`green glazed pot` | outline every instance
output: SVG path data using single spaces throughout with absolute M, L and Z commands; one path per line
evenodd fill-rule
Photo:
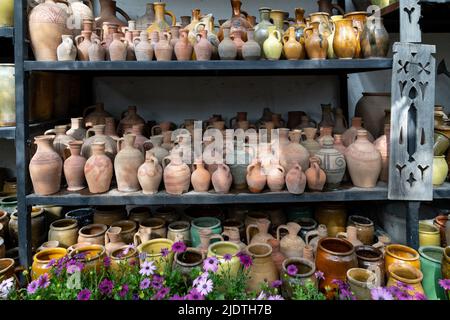
M 221 234 L 222 230 L 221 223 L 219 219 L 211 217 L 201 217 L 199 218 L 193 219 L 191 223 L 191 235 L 192 245 L 193 247 L 197 247 L 201 244 L 199 231 L 203 229 L 209 229 L 211 230 L 211 234 Z
M 442 267 L 441 265 L 442 277 L 444 279 L 450 279 L 450 246 L 448 246 L 444 249 L 444 253 L 442 259 Z M 450 301 L 450 291 L 447 291 L 447 299 L 449 299 Z
M 450 139 L 442 133 L 435 131 L 434 134 L 434 144 L 433 146 L 434 156 L 440 156 L 444 154 L 450 146 Z
M 424 246 L 419 248 L 420 259 L 421 263 L 421 270 L 423 274 L 423 279 L 422 284 L 426 295 L 429 300 L 446 300 L 446 296 L 444 290 L 440 286 L 438 282 L 442 277 L 441 267 L 441 263 L 443 256 L 444 249 L 440 247 L 436 246 Z

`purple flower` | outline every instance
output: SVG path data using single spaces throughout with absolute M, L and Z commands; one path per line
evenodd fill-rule
M 208 279 L 204 281 L 199 283 L 196 287 L 197 290 L 204 296 L 208 295 L 213 289 L 213 283 L 211 279 Z
M 168 248 L 162 248 L 160 252 L 163 257 L 167 257 L 169 255 L 169 251 Z
M 427 300 L 427 299 L 425 295 L 419 292 L 416 292 L 414 295 L 414 300 Z
M 340 291 L 339 295 L 339 299 L 342 300 L 355 300 L 355 296 L 353 295 L 351 291 L 345 288 L 342 288 L 338 291 Z
M 246 269 L 250 267 L 253 263 L 252 259 L 249 255 L 245 254 L 240 254 L 239 256 L 240 262 Z
M 129 290 L 129 288 L 127 284 L 123 284 L 125 285 L 122 285 L 122 289 L 119 292 L 119 296 L 122 298 L 124 298 L 127 294 Z
M 443 279 L 439 280 L 439 285 L 445 290 L 450 290 L 450 279 Z
M 282 285 L 282 281 L 280 280 L 276 280 L 274 281 L 269 285 L 273 288 L 277 288 L 281 286 Z
M 140 283 L 140 288 L 141 290 L 145 290 L 145 289 L 149 288 L 151 282 L 149 278 L 144 278 Z
M 111 260 L 110 257 L 106 256 L 103 261 L 104 266 L 105 268 L 109 268 L 111 264 Z
M 57 260 L 55 259 L 51 259 L 47 265 L 46 268 L 50 268 L 56 265 Z
M 204 296 L 200 293 L 196 290 L 198 289 L 193 288 L 186 297 L 186 300 L 204 300 Z
M 315 274 L 314 274 L 317 280 L 323 280 L 325 279 L 324 274 L 322 271 L 316 271 Z
M 400 281 L 397 281 L 397 285 L 401 290 L 410 291 L 414 291 L 414 288 L 410 285 L 407 284 Z
M 279 295 L 272 295 L 268 297 L 267 300 L 285 300 Z
M 401 292 L 402 292 L 398 287 L 394 286 L 391 286 L 387 288 L 387 291 L 391 293 L 392 296 L 397 297 L 397 295 Z
M 172 246 L 172 251 L 176 253 L 182 253 L 186 251 L 186 244 L 182 241 L 176 241 Z
M 296 266 L 292 264 L 288 266 L 287 269 L 287 273 L 291 276 L 295 276 L 297 274 L 298 270 Z
M 167 294 L 169 293 L 170 289 L 166 287 L 161 288 L 159 291 L 158 291 L 154 297 L 155 300 L 160 300 L 164 299 Z
M 195 279 L 194 278 L 193 285 L 195 287 L 199 284 L 207 280 L 209 275 L 208 272 L 204 272 Z
M 81 272 L 81 271 L 80 267 L 76 264 L 72 264 L 67 267 L 67 272 L 68 274 L 72 274 L 77 272 Z
M 232 259 L 232 255 L 227 253 L 227 255 L 226 253 L 223 257 L 225 261 L 231 261 Z
M 411 300 L 411 296 L 406 292 L 402 291 L 398 291 L 400 292 L 396 295 L 397 300 Z
M 42 274 L 38 279 L 38 286 L 41 288 L 47 288 L 50 284 L 49 276 L 46 272 L 45 274 Z
M 208 272 L 209 271 L 216 272 L 218 268 L 218 261 L 216 257 L 209 257 L 204 260 L 203 267 L 204 271 Z
M 32 282 L 28 284 L 27 289 L 27 293 L 30 294 L 30 295 L 35 293 L 39 287 L 37 280 L 36 280 L 32 281 Z
M 139 300 L 139 295 L 137 293 L 133 293 L 132 298 L 132 300 L 137 301 Z
M 151 286 L 155 289 L 157 290 L 161 289 L 163 285 L 162 282 L 158 281 L 153 279 L 151 282 Z
M 174 295 L 168 300 L 171 300 L 176 301 L 180 300 L 184 300 L 185 299 L 177 294 Z
M 100 293 L 104 295 L 108 295 L 111 294 L 113 287 L 113 283 L 112 281 L 108 279 L 105 279 L 100 282 L 99 287 Z
M 80 291 L 77 296 L 77 300 L 85 301 L 90 300 L 91 295 L 91 291 L 88 289 L 84 289 Z
M 144 263 L 142 263 L 141 268 L 139 272 L 141 275 L 148 276 L 152 275 L 156 269 L 156 267 L 152 261 L 144 261 Z
M 371 290 L 371 294 L 372 300 L 392 300 L 394 299 L 392 294 L 386 289 L 381 287 L 377 288 L 375 288 Z

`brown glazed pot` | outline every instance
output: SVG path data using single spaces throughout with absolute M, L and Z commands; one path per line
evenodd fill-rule
M 372 16 L 367 18 L 363 31 L 361 34 L 361 42 L 362 56 L 365 58 L 383 58 L 387 56 L 389 50 L 390 44 L 389 39 L 389 35 L 383 24 L 383 18 Z
M 93 219 L 93 223 L 96 224 L 104 224 L 108 226 L 111 226 L 114 222 L 126 219 L 126 212 L 125 207 L 121 206 L 96 206 L 94 212 Z
M 321 291 L 327 295 L 327 299 L 333 298 L 335 289 L 337 288 L 337 285 L 332 283 L 333 279 L 344 281 L 346 280 L 346 274 L 349 269 L 358 267 L 358 263 L 353 245 L 347 240 L 336 238 L 327 237 L 319 240 L 316 256 L 316 269 L 324 273 L 324 279 L 320 280 L 319 287 Z M 328 292 L 324 288 L 328 286 L 333 289 Z
M 85 243 L 96 244 L 104 246 L 105 244 L 105 234 L 108 228 L 106 225 L 100 224 L 91 224 L 81 228 L 78 232 L 78 238 L 77 242 L 80 243 Z
M 190 169 L 182 160 L 178 151 L 174 149 L 169 156 L 164 159 L 163 164 L 164 170 L 163 177 L 165 188 L 167 193 L 172 194 L 181 194 L 186 192 L 189 190 L 191 173 Z M 170 160 L 169 164 L 166 165 L 167 160 Z
M 189 31 L 185 29 L 181 29 L 183 30 L 180 30 L 180 38 L 175 45 L 174 48 L 175 55 L 178 61 L 187 61 L 191 60 L 192 55 L 193 51 L 193 47 L 188 38 L 188 35 Z
M 56 193 L 60 190 L 62 168 L 63 164 L 61 158 L 55 150 L 53 149 L 52 142 L 54 138 L 53 136 L 44 135 L 35 137 L 35 144 L 37 144 L 37 151 L 30 161 L 29 168 L 31 178 L 34 190 L 35 193 L 39 195 L 48 195 Z
M 357 238 L 365 245 L 372 245 L 374 242 L 374 235 L 375 231 L 374 224 L 369 218 L 362 216 L 353 215 L 349 217 L 348 222 L 348 226 L 355 226 L 357 231 Z
M 305 187 L 307 182 L 307 178 L 300 165 L 296 165 L 286 174 L 286 178 L 285 180 L 287 189 L 290 193 L 295 194 L 300 194 L 304 193 Z
M 340 204 L 323 204 L 317 208 L 315 214 L 315 220 L 320 224 L 326 225 L 328 232 L 329 237 L 335 237 L 337 233 L 341 232 L 345 232 L 346 228 L 347 215 L 346 210 L 344 205 Z
M 385 278 L 385 269 L 383 253 L 380 250 L 369 245 L 365 245 L 363 246 L 359 246 L 355 248 L 355 252 L 358 260 L 358 267 L 366 269 L 376 272 L 377 268 L 381 276 L 380 285 L 384 285 L 385 281 L 384 276 Z
M 162 179 L 162 168 L 157 158 L 153 154 L 149 149 L 146 153 L 146 157 L 145 162 L 138 168 L 137 175 L 139 182 L 144 194 L 152 194 L 157 193 Z
M 211 175 L 207 169 L 206 170 L 203 163 L 200 159 L 194 163 L 194 170 L 192 173 L 191 178 L 191 182 L 195 192 L 207 192 L 209 189 L 211 181 Z
M 388 277 L 389 266 L 396 264 L 408 264 L 420 270 L 420 257 L 418 252 L 412 248 L 403 245 L 397 244 L 390 244 L 385 247 L 385 268 L 386 274 Z
M 261 289 L 260 287 L 262 283 L 266 282 L 270 284 L 272 282 L 279 278 L 279 273 L 272 258 L 272 248 L 269 244 L 265 243 L 257 243 L 255 244 L 250 244 L 245 250 L 250 257 L 252 258 L 253 262 L 249 269 L 249 276 L 250 278 L 247 283 L 247 289 L 251 291 L 256 291 Z
M 286 58 L 286 59 L 291 60 L 295 60 L 304 59 L 306 54 L 305 50 L 301 42 L 297 41 L 296 38 L 296 34 L 295 27 L 290 27 L 288 30 L 289 35 L 284 37 L 283 36 L 284 43 L 284 47 L 283 47 Z M 303 41 L 303 38 L 301 38 L 301 41 Z
M 67 190 L 70 191 L 78 191 L 86 188 L 85 178 L 84 173 L 84 168 L 86 161 L 84 157 L 80 155 L 82 143 L 84 142 L 80 141 L 73 141 L 69 143 L 69 147 L 71 152 L 71 156 L 67 158 L 64 162 L 64 174 L 68 185 Z
M 359 44 L 359 34 L 357 29 L 353 27 L 353 21 L 350 19 L 342 19 L 334 22 L 335 24 L 335 34 L 333 40 L 333 49 L 336 56 L 340 59 L 352 59 L 357 52 Z
M 329 44 L 327 38 L 319 33 L 319 28 L 320 22 L 312 22 L 309 27 L 304 29 L 305 39 L 305 45 L 307 54 L 310 59 L 315 60 L 322 60 L 326 59 Z
M 320 168 L 319 162 L 320 160 L 316 157 L 315 156 L 310 158 L 310 166 L 305 172 L 306 177 L 308 185 L 308 188 L 312 191 L 322 191 L 324 186 L 326 182 L 326 175 L 324 171 Z
M 114 163 L 115 174 L 118 187 L 118 191 L 125 192 L 132 192 L 140 190 L 140 186 L 138 178 L 138 168 L 142 165 L 144 161 L 144 157 L 141 151 L 133 146 L 134 144 L 136 136 L 132 134 L 126 134 L 118 143 L 118 149 L 120 149 L 115 158 Z M 124 141 L 124 147 L 119 146 L 121 141 Z
M 96 142 L 92 144 L 92 149 L 93 155 L 87 160 L 85 165 L 84 170 L 85 175 L 89 190 L 92 193 L 103 193 L 109 191 L 113 174 L 113 165 L 111 160 L 105 153 L 105 142 Z
M 441 246 L 445 248 L 447 246 L 446 235 L 446 224 L 450 222 L 448 222 L 449 219 L 447 215 L 439 215 L 437 216 L 436 216 L 433 222 L 434 225 L 439 228 L 440 232 Z

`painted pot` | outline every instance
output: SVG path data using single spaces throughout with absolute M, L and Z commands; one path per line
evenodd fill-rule
M 213 234 L 221 234 L 222 230 L 221 223 L 219 219 L 211 217 L 204 217 L 200 218 L 197 218 L 191 221 L 191 233 L 192 245 L 193 247 L 197 247 L 201 244 L 200 237 L 200 233 L 199 235 L 200 230 L 204 230 L 207 229 L 211 230 L 212 235 Z
M 403 245 L 397 244 L 390 244 L 385 247 L 385 269 L 388 274 L 389 272 L 389 266 L 396 263 L 399 264 L 408 264 L 416 268 L 416 269 L 420 269 L 420 264 L 419 255 L 417 251 L 412 248 Z
M 442 279 L 442 261 L 444 253 L 444 249 L 438 246 L 421 246 L 419 250 L 421 265 L 421 270 L 423 274 L 423 279 L 422 284 L 426 295 L 429 300 L 446 300 L 447 298 L 444 290 L 439 284 L 439 280 Z
M 58 260 L 62 258 L 67 255 L 67 250 L 64 248 L 52 248 L 48 249 L 45 249 L 36 254 L 33 258 L 33 262 L 32 266 L 31 275 L 33 281 L 43 274 L 48 273 L 50 276 L 50 271 L 51 267 L 48 265 L 51 260 Z
M 74 219 L 62 219 L 53 222 L 50 226 L 50 229 L 48 233 L 48 241 L 58 241 L 60 246 L 66 248 L 73 245 L 73 244 L 77 243 L 78 231 L 78 222 Z
M 240 268 L 240 263 L 239 258 L 235 255 L 240 252 L 240 248 L 237 244 L 230 242 L 224 241 L 220 241 L 214 243 L 209 246 L 207 257 L 215 257 L 220 261 L 219 267 L 217 273 L 228 273 L 232 276 L 236 276 Z M 228 261 L 224 261 L 224 255 L 229 253 L 232 257 L 232 259 Z

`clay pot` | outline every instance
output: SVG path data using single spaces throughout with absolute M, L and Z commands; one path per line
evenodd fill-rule
M 118 227 L 122 230 L 120 230 L 120 234 L 121 238 L 125 244 L 132 244 L 133 242 L 134 235 L 137 231 L 137 224 L 135 221 L 131 220 L 121 220 L 115 222 L 111 224 L 111 227 Z M 165 234 L 164 232 L 164 236 L 165 238 Z
M 45 241 L 47 234 L 46 230 L 47 226 L 43 208 L 32 207 L 31 216 L 31 242 L 32 250 L 35 250 Z M 20 227 L 18 223 L 18 214 L 17 210 L 11 213 L 8 227 L 10 239 L 14 245 L 19 244 L 19 231 Z
M 283 261 L 287 258 L 286 257 L 280 250 L 280 241 L 275 239 L 270 239 L 266 241 L 272 248 L 272 259 L 279 273 L 280 271 L 281 273 Z
M 217 165 L 217 169 L 214 172 L 211 177 L 211 181 L 213 186 L 216 193 L 228 193 L 230 189 L 232 181 L 232 177 L 231 175 L 230 168 L 226 165 L 222 163 L 221 163 Z
M 73 141 L 69 143 L 69 147 L 71 152 L 71 156 L 64 161 L 64 175 L 68 184 L 67 191 L 78 191 L 86 188 L 85 178 L 84 173 L 84 168 L 86 161 L 84 157 L 80 155 L 82 143 L 84 142 L 80 141 Z
M 88 243 L 92 244 L 105 245 L 105 234 L 108 228 L 106 225 L 100 224 L 91 224 L 81 228 L 78 232 L 78 238 L 77 242 L 80 243 Z
M 41 275 L 46 274 L 50 274 L 50 270 L 52 267 L 48 265 L 52 260 L 56 261 L 66 256 L 68 251 L 64 248 L 50 248 L 41 251 L 34 255 L 31 270 L 31 278 L 34 280 L 38 279 Z
M 261 47 L 256 40 L 255 42 L 254 28 L 253 30 L 252 28 L 247 30 L 247 35 L 248 41 L 243 44 L 242 49 L 242 56 L 244 60 L 259 60 L 261 56 Z
M 70 258 L 75 259 L 79 262 L 83 263 L 84 266 L 83 271 L 86 272 L 96 272 L 98 275 L 104 266 L 104 262 L 103 261 L 106 254 L 105 248 L 103 245 L 93 244 L 84 244 L 79 247 L 75 248 L 70 252 L 68 248 Z
M 190 223 L 186 221 L 175 221 L 177 222 L 173 222 L 168 225 L 167 238 L 175 242 L 179 241 L 183 241 L 184 242 L 188 245 L 190 245 L 191 241 L 190 230 Z
M 136 20 L 136 28 L 139 30 L 145 30 L 150 25 L 154 22 L 155 17 L 155 13 L 154 4 L 152 3 L 147 3 L 146 6 L 146 12 Z
M 159 34 L 159 40 L 155 45 L 154 49 L 155 55 L 157 61 L 169 61 L 172 59 L 173 49 L 172 45 L 170 43 L 170 34 L 161 32 Z
M 372 93 L 362 92 L 363 96 L 358 102 L 355 108 L 355 116 L 363 119 L 365 129 L 369 131 L 372 137 L 378 137 L 383 134 L 384 130 L 385 118 L 385 111 L 391 109 L 391 93 Z M 352 125 L 357 129 L 361 128 L 361 122 L 362 121 L 358 120 L 356 125 L 354 125 L 352 120 Z M 344 135 L 344 144 L 348 145 L 347 142 L 351 140 Z M 352 135 L 355 136 L 355 133 Z
M 449 220 L 448 216 L 444 215 L 439 215 L 435 217 L 432 224 L 439 228 L 440 232 L 441 245 L 440 246 L 445 248 L 447 246 L 446 235 L 446 229 L 447 221 Z
M 349 217 L 348 221 L 348 225 L 356 227 L 357 233 L 357 238 L 365 245 L 372 245 L 374 242 L 374 236 L 375 232 L 374 228 L 374 224 L 371 220 L 367 218 L 362 216 L 353 215 Z
M 170 155 L 164 158 L 163 165 L 164 171 L 163 176 L 165 188 L 167 193 L 172 194 L 181 194 L 189 191 L 191 173 L 190 168 L 183 162 L 179 152 L 177 150 L 173 150 Z M 170 164 L 166 164 L 168 159 Z
M 223 221 L 223 226 L 224 230 L 232 229 L 233 230 L 238 229 L 239 233 L 241 239 L 245 239 L 245 226 L 244 221 L 245 217 L 234 216 L 229 213 L 227 216 L 227 219 Z M 239 209 L 233 213 L 241 213 Z
M 361 34 L 361 42 L 362 56 L 365 58 L 383 58 L 387 56 L 390 46 L 389 35 L 383 24 L 383 18 L 372 16 L 368 17 L 363 30 Z
M 334 139 L 329 136 L 323 138 L 322 144 L 322 148 L 316 152 L 315 156 L 320 160 L 320 166 L 326 174 L 326 184 L 328 189 L 337 189 L 339 186 L 344 176 L 346 168 L 346 162 L 343 154 L 334 148 Z
M 341 232 L 345 232 L 346 228 L 347 215 L 346 210 L 344 205 L 338 204 L 323 204 L 316 208 L 315 216 L 315 220 L 320 224 L 326 225 L 328 232 L 329 237 L 335 237 L 337 233 Z
M 109 46 L 108 48 L 109 56 L 111 61 L 126 61 L 127 56 L 127 52 L 128 42 L 123 38 L 123 34 L 119 33 L 114 33 L 113 36 L 113 40 Z
M 134 52 L 133 36 L 132 32 L 128 30 L 126 30 L 125 33 L 125 42 L 127 46 L 127 50 L 126 59 L 128 61 L 136 61 L 135 50 Z M 128 22 L 131 23 L 132 23 L 132 21 Z
M 441 155 L 443 156 L 433 156 L 433 161 L 432 182 L 434 186 L 438 186 L 442 185 L 445 181 L 447 177 L 449 171 L 449 167 L 445 159 L 445 156 Z
M 288 258 L 299 257 L 303 257 L 303 249 L 306 243 L 298 235 L 301 228 L 297 223 L 293 222 L 289 222 L 285 225 L 280 225 L 277 229 L 277 238 L 280 242 L 281 252 Z M 288 234 L 282 238 L 280 236 L 280 229 L 284 229 L 288 231 Z
M 154 53 L 153 48 L 150 42 L 149 41 L 149 37 L 147 32 L 146 31 L 142 31 L 139 37 L 135 38 L 133 41 L 135 50 L 136 60 L 139 61 L 151 61 L 153 58 Z
M 329 44 L 327 39 L 319 33 L 319 29 L 320 23 L 318 22 L 311 22 L 309 27 L 304 29 L 305 39 L 305 46 L 308 57 L 313 60 L 321 60 L 326 59 Z
M 237 46 L 234 41 L 230 38 L 230 29 L 228 28 L 224 28 L 223 31 L 223 39 L 220 43 L 218 49 L 219 56 L 221 60 L 235 60 L 237 57 L 238 50 Z
M 96 125 L 103 124 L 104 126 L 105 122 L 105 118 L 108 117 L 112 117 L 109 113 L 104 110 L 104 104 L 102 103 L 97 103 L 97 104 L 89 106 L 83 110 L 83 117 L 85 121 L 86 126 L 88 126 L 92 127 Z M 88 111 L 93 109 L 92 113 Z
M 328 236 L 328 233 L 327 226 L 323 224 L 320 224 L 317 229 L 318 230 L 312 230 L 306 233 L 305 236 L 305 241 L 308 246 L 310 246 L 314 254 L 316 253 L 317 249 L 318 242 L 319 240 Z
M 198 34 L 197 35 L 197 42 L 194 46 L 194 50 L 196 57 L 197 61 L 207 61 L 211 60 L 212 54 L 213 49 L 211 44 L 208 40 L 207 35 L 207 30 L 203 30 Z
M 252 291 L 256 291 L 261 289 L 260 287 L 263 282 L 271 283 L 279 278 L 279 273 L 272 259 L 272 250 L 271 246 L 265 243 L 257 243 L 255 244 L 250 244 L 245 250 L 252 259 L 252 264 L 249 269 L 249 279 L 247 283 L 247 289 Z
M 137 173 L 137 177 L 144 194 L 152 194 L 157 193 L 162 179 L 162 168 L 157 158 L 153 155 L 152 151 L 147 151 L 145 161 L 138 169 Z
M 116 18 L 116 12 L 120 13 L 126 20 L 126 21 L 131 20 L 129 16 L 121 9 L 116 6 L 116 1 L 106 0 L 100 0 L 100 12 L 99 16 L 95 18 L 95 22 L 98 27 L 103 26 L 105 22 L 110 24 L 114 24 L 120 27 L 126 27 L 127 23 L 120 19 Z
M 131 130 L 131 134 L 134 134 L 136 138 L 135 139 L 134 146 L 142 152 L 144 153 L 145 150 L 144 149 L 145 144 L 148 140 L 148 138 L 143 135 L 144 128 L 144 124 L 136 124 L 132 126 Z
M 195 192 L 205 192 L 209 191 L 209 189 L 211 181 L 211 175 L 208 170 L 206 170 L 202 161 L 200 160 L 199 160 L 194 163 L 194 170 L 192 173 L 191 178 L 191 182 Z
M 288 258 L 283 261 L 282 266 L 281 276 L 282 284 L 281 291 L 283 296 L 287 299 L 292 298 L 292 285 L 299 285 L 304 286 L 308 283 L 312 283 L 314 287 L 317 287 L 317 280 L 315 276 L 316 268 L 315 263 L 304 258 Z M 297 269 L 297 273 L 294 275 L 290 275 L 287 270 L 290 265 L 294 265 Z
M 43 134 L 47 135 L 51 134 L 55 134 L 55 137 L 53 141 L 53 147 L 57 153 L 61 156 L 62 159 L 65 159 L 69 156 L 66 154 L 66 150 L 70 142 L 75 140 L 74 138 L 69 135 L 66 134 L 67 129 L 66 125 L 59 125 L 52 129 L 48 130 Z
M 442 271 L 442 262 L 444 253 L 444 249 L 438 246 L 425 246 L 419 248 L 418 252 L 419 251 L 421 263 L 421 270 L 423 274 L 423 279 L 422 283 L 427 299 L 432 300 L 446 300 L 447 298 L 444 290 L 439 284 L 439 280 L 443 278 Z
M 286 178 L 285 180 L 287 189 L 290 193 L 295 194 L 300 194 L 304 193 L 305 188 L 307 181 L 307 179 L 305 173 L 304 174 L 300 165 L 296 165 L 286 174 Z
M 126 211 L 124 207 L 122 206 L 97 206 L 96 205 L 95 210 L 93 217 L 93 223 L 96 224 L 103 224 L 109 226 L 110 226 L 115 222 L 125 219 L 126 219 Z
M 149 208 L 145 207 L 135 207 L 129 210 L 129 215 L 128 219 L 131 220 L 132 220 L 140 224 L 142 222 L 149 218 L 150 218 L 151 212 Z
M 268 28 L 273 25 L 270 20 L 270 15 L 271 9 L 269 8 L 264 7 L 259 9 L 260 17 L 260 22 L 254 27 L 255 33 L 255 40 L 259 45 L 261 49 L 263 46 L 264 41 L 268 38 L 269 34 L 269 32 Z M 264 54 L 263 51 L 262 54 Z
M 347 232 L 339 232 L 336 236 L 336 237 L 341 238 L 343 238 L 347 240 L 351 243 L 352 243 L 354 247 L 360 246 L 364 244 L 358 239 L 357 234 L 357 230 L 355 226 L 347 226 L 346 231 Z
M 159 163 L 163 163 L 164 158 L 168 156 L 169 156 L 169 151 L 166 149 L 162 147 L 162 145 L 164 137 L 163 135 L 152 135 L 149 140 L 144 143 L 144 148 L 149 143 L 153 146 L 150 150 L 157 159 Z
M 91 39 L 91 43 L 88 49 L 88 53 L 89 61 L 104 61 L 106 57 L 106 51 L 102 44 L 101 45 L 101 40 L 96 38 Z
M 127 133 L 131 132 L 133 125 L 140 124 L 146 125 L 145 124 L 145 120 L 137 114 L 137 110 L 136 106 L 129 106 L 127 110 L 122 114 L 122 118 L 119 123 L 117 129 L 117 133 L 120 137 L 121 136 Z
M 123 241 L 121 235 L 121 228 L 119 227 L 110 227 L 105 234 L 105 246 L 106 254 L 109 256 L 115 251 L 120 248 L 126 245 Z
M 440 246 L 440 234 L 439 229 L 435 226 L 428 223 L 424 221 L 420 221 L 419 224 L 419 243 L 420 247 L 431 246 Z
M 261 165 L 261 163 L 258 159 L 251 164 L 247 167 L 247 174 L 246 178 L 247 184 L 249 188 L 249 191 L 253 193 L 260 193 L 264 188 L 266 184 L 266 176 L 263 171 Z
M 283 190 L 285 183 L 285 171 L 283 167 L 279 164 L 277 164 L 273 162 L 269 165 L 271 166 L 265 168 L 265 170 L 267 174 L 267 184 L 271 192 L 279 192 Z
M 296 36 L 295 27 L 290 27 L 288 30 L 289 34 L 287 38 L 286 36 L 283 38 L 284 42 L 284 52 L 287 60 L 295 60 L 304 59 L 306 54 L 306 53 L 303 46 L 300 42 L 296 40 Z
M 319 158 L 315 157 L 311 157 L 310 160 L 310 166 L 305 172 L 308 188 L 312 191 L 322 191 L 323 188 L 326 182 L 326 173 L 321 169 L 319 164 L 320 162 Z
M 12 0 L 4 0 L 0 5 L 0 12 L 1 10 L 0 19 L 0 27 L 13 27 L 14 25 L 14 1 Z
M 116 273 L 121 272 L 128 272 L 123 267 L 123 265 L 129 265 L 131 266 L 139 264 L 139 258 L 137 249 L 129 245 L 125 245 L 118 248 L 111 252 L 110 256 L 111 260 L 111 267 L 112 271 Z
M 391 264 L 388 269 L 389 277 L 387 282 L 387 286 L 395 286 L 399 282 L 401 282 L 412 287 L 414 290 L 407 290 L 409 294 L 413 294 L 417 292 L 424 294 L 424 291 L 421 283 L 423 279 L 423 273 L 418 269 L 406 264 Z
M 34 156 L 31 158 L 29 166 L 30 176 L 32 181 L 34 192 L 39 195 L 48 195 L 56 193 L 60 190 L 62 168 L 63 164 L 61 158 L 53 148 L 52 141 L 55 139 L 51 136 L 44 136 L 35 136 L 35 144 L 37 144 L 37 150 Z
M 138 149 L 134 147 L 135 135 L 131 134 L 127 134 L 122 138 L 118 142 L 118 149 L 120 150 L 117 154 L 114 161 L 114 166 L 116 179 L 119 191 L 126 192 L 132 192 L 140 190 L 140 186 L 138 178 L 138 171 L 139 167 L 143 164 L 144 158 L 142 154 Z M 121 147 L 120 142 L 124 140 L 124 146 Z
M 175 45 L 174 48 L 175 55 L 178 61 L 187 61 L 191 60 L 192 55 L 193 51 L 193 47 L 188 38 L 188 33 L 189 31 L 185 29 L 181 29 L 183 30 L 180 30 L 180 38 Z
M 353 245 L 346 240 L 342 239 L 326 237 L 319 240 L 316 257 L 316 268 L 324 273 L 324 279 L 321 279 L 319 285 L 320 290 L 325 293 L 328 299 L 332 298 L 337 285 L 333 283 L 333 280 L 338 280 L 345 281 L 347 271 L 352 268 L 356 268 L 358 264 Z M 325 289 L 328 285 L 332 290 L 326 292 Z
M 77 56 L 77 49 L 75 45 L 74 46 L 73 36 L 71 35 L 62 35 L 62 41 L 60 45 L 58 46 L 57 51 L 57 60 L 60 61 L 75 61 Z
M 317 132 L 317 128 L 308 127 L 303 129 L 303 131 L 306 137 L 306 140 L 303 140 L 301 143 L 308 151 L 311 156 L 314 156 L 316 152 L 320 150 L 321 146 L 315 139 Z
M 279 161 L 281 165 L 285 170 L 287 172 L 296 165 L 299 164 L 302 168 L 306 168 L 308 165 L 308 160 L 310 156 L 308 150 L 298 143 L 294 143 L 289 140 L 289 128 L 279 128 L 278 133 L 279 137 L 278 142 L 273 145 L 273 150 L 276 158 L 278 156 Z
M 348 147 L 345 153 L 345 157 L 352 182 L 354 186 L 365 188 L 372 188 L 376 186 L 381 170 L 382 164 L 380 152 L 375 147 L 368 139 L 367 132 L 366 130 L 358 130 L 357 140 Z
M 264 56 L 269 60 L 279 60 L 281 57 L 283 46 L 281 42 L 282 39 L 281 34 L 279 30 L 277 30 L 275 26 L 272 26 L 268 27 L 268 36 L 266 40 L 264 42 L 262 47 L 264 52 Z
M 340 59 L 352 59 L 356 54 L 359 46 L 359 34 L 357 29 L 353 27 L 353 21 L 350 19 L 342 19 L 334 22 L 335 26 L 335 34 L 333 40 L 333 46 L 334 54 Z
M 211 217 L 203 217 L 192 220 L 191 225 L 191 231 L 190 229 L 191 234 L 192 246 L 195 247 L 199 247 L 201 243 L 201 231 L 203 234 L 210 235 L 214 234 L 219 235 L 222 231 L 221 223 L 219 219 Z
M 86 139 L 83 144 L 81 150 L 81 155 L 87 159 L 93 154 L 92 148 L 94 143 L 103 143 L 105 148 L 105 154 L 113 161 L 117 152 L 117 144 L 115 140 L 109 136 L 105 135 L 105 125 L 94 125 L 94 127 L 87 130 L 86 135 Z M 94 136 L 89 135 L 94 131 Z
M 94 142 L 92 145 L 92 156 L 87 160 L 84 168 L 84 172 L 90 193 L 103 193 L 109 191 L 111 183 L 113 172 L 113 165 L 111 160 L 105 153 L 105 142 Z
M 86 130 L 84 127 L 84 120 L 81 116 L 77 118 L 71 118 L 71 125 L 70 129 L 66 131 L 66 134 L 70 136 L 76 140 L 83 141 L 85 138 L 86 134 Z
M 243 36 L 242 32 L 239 30 L 238 30 L 233 33 L 232 38 L 233 42 L 236 46 L 237 52 L 237 59 L 242 60 L 242 48 L 245 43 L 242 38 Z
M 332 137 L 332 127 L 320 127 L 320 134 L 318 138 L 317 137 L 317 141 L 321 147 L 323 144 L 324 137 L 325 138 Z
M 420 264 L 419 255 L 417 251 L 409 247 L 403 245 L 397 244 L 390 244 L 385 247 L 385 270 L 389 276 L 389 266 L 396 264 L 408 264 L 412 266 L 417 269 L 420 269 Z
M 193 269 L 197 267 L 201 267 L 205 257 L 204 253 L 200 250 L 193 248 L 187 248 L 185 252 L 181 253 L 176 253 L 175 255 L 174 262 L 176 266 L 183 276 L 190 277 Z
M 357 300 L 372 300 L 371 293 L 371 289 L 379 287 L 378 282 L 377 276 L 374 272 L 361 268 L 352 268 L 347 271 L 347 281 L 349 285 L 352 292 Z
M 74 219 L 78 222 L 78 228 L 80 228 L 88 225 L 93 223 L 94 210 L 91 208 L 82 208 L 80 209 L 71 210 L 65 214 L 65 218 Z
M 274 237 L 270 234 L 268 232 L 270 225 L 270 221 L 267 219 L 258 219 L 256 223 L 257 224 L 251 224 L 247 225 L 246 230 L 247 243 L 249 244 L 262 243 L 266 243 L 268 239 L 273 239 Z M 257 229 L 258 231 L 256 234 L 252 235 L 251 230 L 253 229 Z
M 385 281 L 385 272 L 384 259 L 382 251 L 372 246 L 362 245 L 364 246 L 359 246 L 355 248 L 355 252 L 358 260 L 358 266 L 361 268 L 367 269 L 374 272 L 378 272 L 380 285 L 384 285 Z
M 386 124 L 384 132 L 385 134 L 378 138 L 374 143 L 375 148 L 380 152 L 382 160 L 382 167 L 379 179 L 381 181 L 388 182 L 389 178 L 389 163 L 390 141 L 390 124 Z
M 41 3 L 32 9 L 28 19 L 31 42 L 32 48 L 37 61 L 57 61 L 57 48 L 60 43 L 62 35 L 70 35 L 72 32 L 68 29 L 67 24 L 69 17 L 67 9 L 57 4 L 52 0 L 46 0 L 42 3 Z

